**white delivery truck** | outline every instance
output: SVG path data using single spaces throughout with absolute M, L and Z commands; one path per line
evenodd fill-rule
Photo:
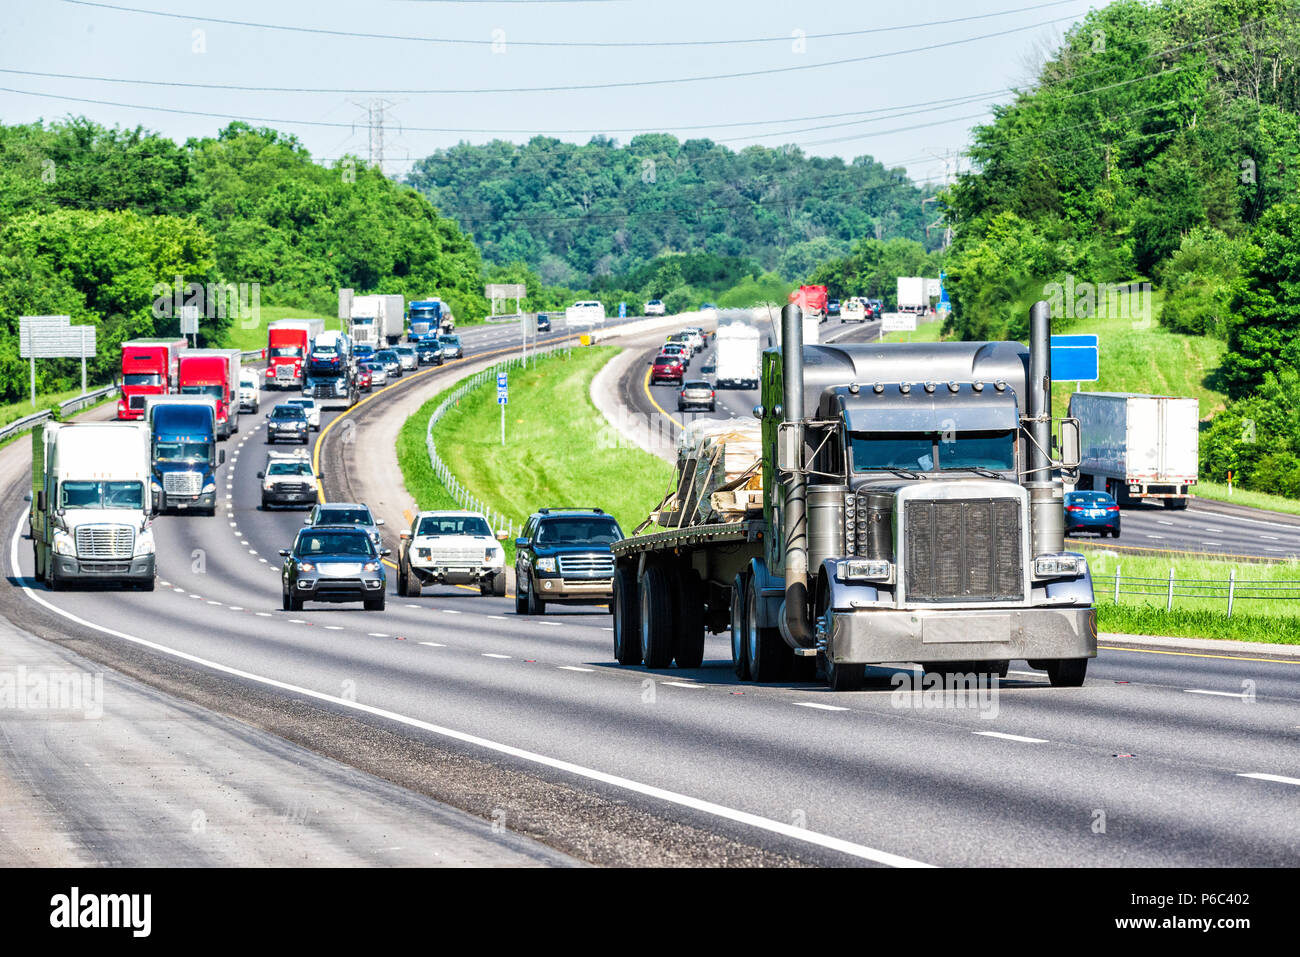
M 565 312 L 566 324 L 571 327 L 576 326 L 584 326 L 603 325 L 606 316 L 603 304 L 598 301 L 582 301 L 568 307 Z
M 349 334 L 356 344 L 373 346 L 376 350 L 400 342 L 404 329 L 404 298 L 400 295 L 367 295 L 353 297 L 350 315 Z
M 928 313 L 929 307 L 928 285 L 925 277 L 897 277 L 897 311 L 901 313 Z
M 1071 394 L 1068 415 L 1079 420 L 1081 439 L 1081 458 L 1077 488 L 1107 491 L 1122 505 L 1145 501 L 1161 501 L 1167 508 L 1185 509 L 1191 490 L 1198 480 L 1199 405 L 1195 398 L 1124 393 L 1100 392 Z
M 130 422 L 47 424 L 32 431 L 32 485 L 31 522 L 35 576 L 53 589 L 73 582 L 121 582 L 153 590 L 155 583 L 155 547 L 152 526 L 153 504 L 150 479 L 150 427 L 145 421 Z
M 757 388 L 760 380 L 760 333 L 756 328 L 740 323 L 732 323 L 720 327 L 715 334 L 716 348 L 716 364 L 715 383 L 718 388 Z

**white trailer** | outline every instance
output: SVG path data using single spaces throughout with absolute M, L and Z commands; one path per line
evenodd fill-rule
M 1079 419 L 1082 450 L 1078 488 L 1108 491 L 1120 505 L 1144 501 L 1162 501 L 1166 507 L 1185 509 L 1192 486 L 1198 481 L 1199 405 L 1195 398 L 1123 393 L 1072 393 L 1069 405 L 1069 416 Z
M 923 277 L 897 277 L 897 312 L 929 312 L 929 301 L 927 280 Z
M 400 295 L 369 295 L 353 297 L 350 315 L 349 334 L 356 344 L 372 345 L 376 350 L 400 342 L 404 328 L 404 298 Z
M 154 511 L 150 478 L 150 427 L 145 421 L 130 422 L 51 424 L 32 430 L 32 488 L 31 525 L 36 577 L 53 589 L 72 582 L 122 582 L 153 590 L 155 582 L 155 548 L 151 520 Z
M 719 327 L 715 335 L 717 353 L 715 383 L 718 388 L 757 388 L 760 380 L 760 332 L 753 327 L 738 322 Z

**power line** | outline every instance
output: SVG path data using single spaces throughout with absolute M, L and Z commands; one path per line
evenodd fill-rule
M 970 37 L 881 53 L 782 67 L 687 77 L 673 77 L 588 84 L 572 84 L 532 87 L 418 89 L 380 89 L 281 87 L 187 82 L 126 78 L 0 68 L 0 73 L 33 77 L 173 88 L 210 89 L 238 92 L 377 95 L 476 95 L 510 93 L 547 93 L 647 87 L 777 75 L 869 62 L 952 47 L 1017 33 L 1076 19 L 1068 16 Z
M 455 37 L 415 36 L 340 30 L 190 15 L 83 0 L 62 0 L 73 5 L 194 22 L 203 22 L 268 30 L 359 39 L 373 39 L 448 45 L 491 46 L 498 41 L 490 39 Z M 791 42 L 792 36 L 781 36 L 664 41 L 646 40 L 601 41 L 563 40 L 558 41 L 510 40 L 510 46 L 550 48 L 562 47 L 595 48 L 647 48 L 740 45 Z M 802 35 L 804 40 L 857 37 L 881 33 L 933 27 L 993 18 L 1073 3 L 1082 0 L 1051 0 L 1043 3 L 989 13 L 907 24 Z

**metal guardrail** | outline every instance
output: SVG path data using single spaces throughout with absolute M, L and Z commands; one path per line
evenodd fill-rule
M 1108 590 L 1114 603 L 1118 605 L 1121 595 L 1165 599 L 1166 611 L 1172 611 L 1175 599 L 1211 599 L 1226 601 L 1227 616 L 1231 618 L 1236 601 L 1256 600 L 1285 601 L 1300 600 L 1300 581 L 1258 581 L 1237 579 L 1235 569 L 1229 569 L 1228 579 L 1176 578 L 1175 568 L 1170 568 L 1168 577 L 1123 577 L 1119 566 L 1114 574 L 1094 577 L 1094 586 L 1109 582 Z
M 426 446 L 431 466 L 436 476 L 458 505 L 464 509 L 483 513 L 494 532 L 504 527 L 511 541 L 522 527 L 471 494 L 458 480 L 450 468 L 439 455 L 433 437 L 434 428 L 444 415 L 464 396 L 477 389 L 494 383 L 499 372 L 521 367 L 538 356 L 571 351 L 572 343 L 568 340 L 530 352 L 527 358 L 516 356 L 493 365 L 461 381 L 455 390 L 442 401 L 429 418 L 426 428 Z

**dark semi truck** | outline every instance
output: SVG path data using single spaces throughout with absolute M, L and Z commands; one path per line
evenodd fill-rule
M 931 671 L 1005 675 L 1011 659 L 1025 659 L 1058 686 L 1080 686 L 1097 648 L 1092 581 L 1085 557 L 1064 548 L 1062 476 L 1078 469 L 1078 422 L 1059 419 L 1060 453 L 1052 441 L 1049 307 L 1040 301 L 1031 310 L 1031 344 L 996 342 L 803 345 L 801 311 L 793 304 L 782 310 L 782 346 L 763 353 L 761 405 L 753 410 L 761 423 L 761 506 L 720 521 L 685 474 L 652 517 L 658 523 L 615 544 L 613 617 L 616 660 L 655 669 L 700 666 L 706 633 L 730 632 L 734 669 L 741 679 L 761 682 L 821 677 L 836 691 L 857 688 L 868 666 L 915 663 Z

